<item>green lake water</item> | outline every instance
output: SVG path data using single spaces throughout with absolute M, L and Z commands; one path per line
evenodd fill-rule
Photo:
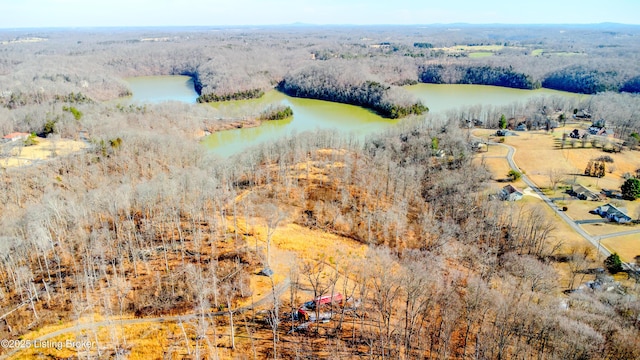
M 238 153 L 249 147 L 289 134 L 320 129 L 334 129 L 346 134 L 350 133 L 362 138 L 369 134 L 383 130 L 403 120 L 385 119 L 369 110 L 355 106 L 318 100 L 294 98 L 272 89 L 259 99 L 231 101 L 199 105 L 200 106 L 212 106 L 224 118 L 240 118 L 249 114 L 258 114 L 270 105 L 283 105 L 290 106 L 294 114 L 292 118 L 276 121 L 266 121 L 259 127 L 234 129 L 215 133 L 208 136 L 201 142 L 215 154 L 225 157 Z M 546 89 L 525 90 L 479 85 L 452 85 L 418 84 L 404 87 L 429 107 L 431 114 L 444 113 L 449 110 L 478 104 L 500 106 L 518 102 L 525 102 L 536 96 L 555 95 L 578 97 L 579 95 Z M 198 95 L 193 88 L 193 81 L 187 76 L 151 76 L 126 79 L 134 93 L 130 101 L 155 103 L 172 100 L 194 103 Z
M 177 101 L 189 103 L 196 103 L 198 95 L 194 88 L 194 83 L 192 78 L 188 76 L 144 76 L 142 77 L 134 77 L 125 79 L 131 89 L 133 95 L 128 99 L 132 103 L 160 103 L 166 101 Z

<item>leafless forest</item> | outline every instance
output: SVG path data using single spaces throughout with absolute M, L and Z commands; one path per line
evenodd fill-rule
M 567 249 L 554 233 L 554 220 L 531 206 L 506 205 L 485 195 L 488 170 L 472 161 L 472 137 L 460 125 L 467 119 L 482 119 L 486 127 L 496 127 L 501 114 L 525 114 L 542 119 L 555 109 L 587 109 L 596 117 L 605 117 L 624 141 L 640 131 L 640 87 L 640 28 L 617 25 L 525 27 L 437 27 L 325 28 L 319 27 L 191 29 L 109 29 L 0 31 L 0 133 L 29 132 L 56 138 L 82 139 L 91 145 L 86 151 L 28 167 L 0 169 L 0 337 L 14 339 L 46 325 L 70 322 L 86 315 L 151 317 L 181 314 L 201 314 L 191 320 L 206 359 L 217 357 L 217 328 L 236 327 L 247 335 L 255 334 L 263 346 L 238 345 L 235 355 L 248 358 L 338 358 L 531 359 L 640 359 L 640 303 L 637 283 L 574 292 L 582 280 L 595 278 L 593 269 L 602 267 L 593 248 Z M 122 77 L 173 74 L 192 75 L 204 101 L 250 97 L 276 87 L 306 87 L 304 96 L 354 103 L 375 109 L 371 104 L 394 104 L 410 108 L 417 103 L 401 86 L 418 82 L 471 83 L 530 88 L 542 86 L 596 95 L 582 102 L 550 97 L 502 108 L 475 106 L 435 118 L 411 110 L 396 128 L 361 141 L 333 132 L 295 134 L 228 159 L 216 158 L 198 143 L 197 132 L 212 126 L 226 127 L 207 105 L 171 103 L 126 107 L 110 101 L 131 93 Z M 269 256 L 249 240 L 254 237 L 247 225 L 252 221 L 265 226 L 267 237 L 283 222 L 350 238 L 369 247 L 363 257 L 329 254 L 320 259 L 300 258 L 290 272 L 291 296 L 305 286 L 317 295 L 338 292 L 360 299 L 356 310 L 339 309 L 331 323 L 291 334 L 292 322 L 287 315 L 297 304 L 277 299 L 265 319 L 246 315 L 205 316 L 213 311 L 231 309 L 253 296 L 249 278 L 269 264 Z M 467 51 L 442 50 L 457 46 L 496 46 L 493 56 L 473 57 Z M 104 343 L 104 357 L 122 355 L 121 348 Z M 571 269 L 569 286 L 561 284 L 558 266 Z M 321 89 L 326 95 L 308 95 L 310 89 Z

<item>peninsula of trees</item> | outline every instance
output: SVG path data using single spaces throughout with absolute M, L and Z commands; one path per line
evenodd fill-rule
M 368 80 L 366 74 L 352 64 L 333 64 L 333 66 L 327 65 L 316 65 L 302 69 L 295 73 L 287 75 L 278 85 L 278 89 L 291 96 L 325 100 L 356 105 L 371 109 L 384 117 L 393 119 L 404 117 L 411 114 L 420 115 L 429 110 L 420 102 L 410 97 L 400 88 L 374 81 Z

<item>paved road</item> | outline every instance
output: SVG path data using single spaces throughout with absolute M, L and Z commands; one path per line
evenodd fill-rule
M 592 244 L 605 258 L 611 255 L 611 253 L 608 249 L 601 245 L 600 240 L 608 238 L 633 234 L 640 234 L 640 229 L 637 229 L 621 232 L 598 236 L 592 236 L 585 231 L 572 219 L 564 212 L 548 197 L 524 174 L 522 174 L 522 179 L 534 192 L 538 194 L 543 201 L 562 219 L 576 232 Z M 511 168 L 521 173 L 522 172 L 513 159 L 516 149 L 511 146 L 501 143 L 490 142 L 491 145 L 497 145 L 505 147 L 508 149 L 507 160 Z M 630 270 L 634 270 L 634 267 L 627 263 L 623 263 L 623 268 Z
M 187 322 L 200 316 L 200 314 L 195 313 L 185 315 L 129 319 L 109 319 L 97 322 L 88 323 L 75 325 L 43 335 L 35 339 L 31 339 L 32 342 L 43 342 L 68 333 L 76 333 L 84 330 L 95 329 L 107 326 L 120 326 L 136 324 L 174 322 Z M 273 293 L 269 292 L 259 299 L 250 305 L 233 310 L 234 314 L 242 313 L 263 305 L 270 304 L 273 300 Z M 280 283 L 276 285 L 274 290 L 276 297 L 280 297 L 290 286 L 290 278 L 287 278 Z M 14 348 L 14 349 L 0 356 L 0 360 L 7 359 L 22 350 L 21 348 Z M 208 317 L 215 316 L 229 316 L 229 311 L 219 311 L 204 314 Z
M 574 220 L 576 224 L 592 224 L 605 223 L 609 223 L 609 220 L 605 218 L 606 219 L 596 219 L 578 220 Z
M 610 238 L 614 237 L 630 235 L 636 234 L 640 234 L 640 229 L 634 229 L 636 230 L 632 230 L 603 235 L 599 236 L 600 239 Z
M 601 254 L 607 257 L 612 253 L 600 244 L 598 238 L 592 236 L 585 231 L 572 219 L 564 212 L 547 196 L 537 187 L 535 183 L 528 178 L 524 173 L 521 178 L 556 214 L 559 217 L 567 223 L 573 230 L 584 238 L 600 251 Z M 505 147 L 509 150 L 506 157 L 510 167 L 518 172 L 522 173 L 522 172 L 513 159 L 516 149 L 508 145 L 500 143 L 490 143 L 493 145 L 497 145 Z

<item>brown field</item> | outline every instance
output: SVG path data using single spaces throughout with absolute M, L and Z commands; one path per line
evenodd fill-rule
M 573 149 L 569 144 L 562 150 L 559 144 L 564 129 L 568 132 L 576 127 L 570 124 L 566 128 L 559 128 L 553 133 L 541 131 L 518 132 L 518 136 L 505 136 L 505 144 L 513 146 L 516 150 L 514 159 L 520 168 L 540 187 L 549 187 L 549 170 L 557 169 L 564 173 L 566 178 L 571 180 L 575 179 L 579 184 L 600 189 L 618 189 L 624 180 L 621 176 L 627 172 L 631 173 L 640 167 L 640 153 L 633 151 L 625 151 L 618 153 L 604 153 L 601 148 L 592 148 L 588 141 L 584 149 L 579 141 Z M 611 156 L 614 160 L 613 164 L 608 167 L 606 175 L 599 179 L 582 175 L 589 160 L 604 155 Z M 495 131 L 487 129 L 474 131 L 476 136 L 483 138 L 490 138 Z
M 618 224 L 614 222 L 603 222 L 605 223 L 591 224 L 582 224 L 581 227 L 590 234 L 594 236 L 606 235 L 613 234 L 630 230 L 636 229 L 639 227 L 634 225 L 624 224 Z M 637 235 L 640 239 L 640 234 Z
M 507 178 L 507 173 L 509 172 L 510 168 L 506 159 L 507 158 L 492 158 L 484 157 L 486 158 L 476 157 L 475 162 L 478 164 L 483 164 L 491 171 L 493 180 L 503 180 Z M 522 186 L 521 180 L 516 184 L 512 184 L 515 186 Z
M 164 323 L 153 323 L 118 325 L 114 325 L 64 334 L 41 343 L 40 348 L 32 347 L 24 350 L 9 359 L 57 358 L 93 358 L 115 358 L 114 349 L 118 348 L 125 354 L 127 359 L 137 360 L 166 358 L 171 359 L 181 359 L 189 356 L 194 356 L 199 352 L 201 356 L 211 356 L 216 355 L 221 358 L 232 358 L 227 335 L 229 331 L 228 327 L 218 326 L 216 330 L 217 337 L 215 346 L 199 339 L 197 335 L 195 323 L 178 323 L 168 322 Z M 67 347 L 67 341 L 75 343 L 88 343 L 92 346 L 88 350 L 84 348 L 77 350 L 72 347 Z M 209 338 L 213 339 L 213 328 L 207 330 Z M 236 334 L 244 333 L 244 329 L 238 326 Z M 185 346 L 188 340 L 189 346 Z
M 555 230 L 553 231 L 552 236 L 555 240 L 560 242 L 563 246 L 559 249 L 561 253 L 566 253 L 573 248 L 578 248 L 586 246 L 591 246 L 591 244 L 581 236 L 574 231 L 570 226 L 560 219 L 558 217 L 555 226 Z M 544 210 L 548 217 L 556 218 L 557 216 L 552 209 L 541 201 L 536 202 L 540 208 Z
M 282 281 L 287 277 L 292 266 L 297 259 L 313 259 L 317 260 L 322 258 L 331 264 L 337 262 L 341 257 L 358 258 L 363 257 L 366 251 L 366 246 L 351 239 L 318 230 L 310 229 L 296 224 L 290 223 L 291 219 L 277 228 L 273 235 L 271 253 L 271 264 L 275 273 L 273 278 L 276 284 Z M 248 232 L 251 236 L 245 240 L 251 246 L 255 246 L 257 240 L 258 246 L 264 253 L 266 246 L 266 228 L 257 218 L 252 224 Z M 255 299 L 263 296 L 271 290 L 272 284 L 268 277 L 253 275 L 250 280 Z M 250 304 L 253 299 L 246 299 L 242 302 L 238 302 L 238 306 L 245 306 Z M 238 220 L 238 225 L 242 232 L 245 227 L 242 222 Z
M 557 169 L 563 172 L 568 179 L 575 179 L 579 183 L 586 186 L 601 189 L 619 189 L 624 180 L 621 176 L 627 172 L 631 172 L 640 167 L 640 158 L 638 153 L 634 151 L 626 151 L 619 153 L 605 153 L 599 148 L 591 148 L 591 144 L 587 143 L 586 148 L 581 148 L 579 141 L 574 149 L 569 146 L 564 149 L 559 148 L 559 139 L 562 133 L 562 129 L 558 129 L 554 134 L 548 134 L 543 131 L 533 131 L 524 133 L 520 136 L 506 137 L 505 143 L 511 145 L 517 149 L 514 159 L 520 168 L 540 187 L 549 187 L 549 171 Z M 614 164 L 610 165 L 604 178 L 594 178 L 581 175 L 590 160 L 604 155 L 611 156 L 614 160 Z M 567 131 L 573 130 L 573 126 L 567 126 Z
M 564 149 L 560 149 L 560 141 L 563 131 L 569 132 L 577 126 L 568 124 L 567 127 L 558 129 L 553 134 L 542 131 L 519 132 L 517 136 L 511 136 L 505 137 L 505 144 L 513 146 L 516 150 L 514 159 L 522 171 L 551 197 L 564 198 L 557 203 L 568 207 L 567 213 L 573 220 L 598 220 L 600 216 L 588 213 L 598 206 L 610 202 L 617 206 L 627 209 L 627 213 L 633 218 L 637 218 L 640 211 L 640 201 L 615 200 L 600 202 L 574 200 L 560 189 L 553 192 L 549 188 L 551 184 L 549 173 L 553 170 L 559 170 L 567 183 L 575 181 L 597 192 L 603 189 L 609 189 L 618 190 L 624 181 L 622 175 L 627 172 L 632 173 L 640 167 L 640 154 L 635 151 L 624 151 L 620 153 L 605 153 L 600 147 L 593 148 L 589 141 L 584 148 L 579 140 L 573 149 L 569 143 Z M 589 177 L 582 175 L 588 162 L 592 159 L 603 155 L 607 155 L 614 159 L 614 164 L 608 164 L 607 174 L 602 178 Z M 633 227 L 609 223 L 581 224 L 588 233 L 595 236 L 615 233 L 628 230 Z M 619 248 L 619 242 L 609 241 L 611 250 L 628 254 L 636 252 L 640 253 L 640 241 L 625 244 L 623 248 Z M 505 165 L 508 172 L 508 166 L 498 159 L 484 159 L 487 166 L 497 178 L 505 173 Z M 473 132 L 477 136 L 483 138 L 491 138 L 494 130 L 484 129 Z M 576 234 L 569 236 L 573 232 L 568 226 L 562 235 L 565 239 L 581 238 Z M 567 225 L 559 221 L 557 226 L 560 228 Z
M 626 262 L 635 262 L 634 257 L 640 255 L 640 234 L 635 234 L 633 235 L 629 235 L 617 237 L 609 238 L 601 240 L 601 245 L 612 251 L 614 251 L 619 254 L 622 260 Z
M 592 210 L 599 206 L 608 203 L 603 201 L 586 201 L 575 199 L 566 194 L 566 200 L 561 201 L 568 209 L 566 212 L 572 219 L 577 220 L 595 220 L 602 219 L 599 215 L 588 213 Z
M 15 167 L 31 165 L 31 164 L 59 156 L 66 156 L 79 151 L 87 147 L 84 142 L 66 139 L 54 140 L 42 138 L 37 138 L 37 144 L 30 146 L 15 146 L 9 150 L 9 156 L 5 158 L 0 158 L 0 167 Z

